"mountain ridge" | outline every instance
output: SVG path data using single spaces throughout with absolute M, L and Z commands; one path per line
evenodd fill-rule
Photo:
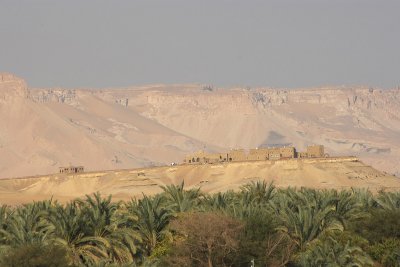
M 384 90 L 361 86 L 349 88 L 337 87 L 328 87 L 305 89 L 243 88 L 222 89 L 198 84 L 180 85 L 147 85 L 110 89 L 29 88 L 23 80 L 11 74 L 0 74 L 0 119 L 2 126 L 0 130 L 0 177 L 12 177 L 56 172 L 58 167 L 70 164 L 83 165 L 89 170 L 115 169 L 168 164 L 172 162 L 180 162 L 184 156 L 198 150 L 219 151 L 235 148 L 250 148 L 274 145 L 292 145 L 301 149 L 310 144 L 323 144 L 331 155 L 356 155 L 362 160 L 380 170 L 400 175 L 398 160 L 400 156 L 400 88 Z

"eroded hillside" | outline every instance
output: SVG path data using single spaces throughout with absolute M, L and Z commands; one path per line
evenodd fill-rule
M 52 173 L 56 172 L 59 166 L 63 166 L 71 164 L 82 164 L 88 170 L 130 168 L 134 167 L 158 165 L 180 160 L 187 153 L 202 148 L 203 143 L 166 127 L 153 120 L 146 118 L 134 111 L 117 104 L 106 101 L 99 97 L 100 92 L 81 90 L 31 90 L 25 95 L 16 92 L 23 91 L 21 79 L 8 75 L 8 81 L 0 83 L 0 123 L 0 177 L 15 177 L 19 176 Z M 50 96 L 54 96 L 59 93 L 59 98 Z
M 111 90 L 104 91 L 103 99 L 110 101 L 127 98 L 131 108 L 148 118 L 152 119 L 171 129 L 209 144 L 230 148 L 249 148 L 279 145 L 293 145 L 301 149 L 310 144 L 323 144 L 332 155 L 357 155 L 369 164 L 387 172 L 400 174 L 397 164 L 400 157 L 400 89 L 384 90 L 369 88 L 327 88 L 288 90 L 272 89 L 240 89 L 242 88 L 205 90 L 199 85 L 185 88 L 173 88 L 155 87 L 144 90 L 119 91 L 119 94 Z
M 88 170 L 116 169 L 168 164 L 172 162 L 180 162 L 186 154 L 202 149 L 212 151 L 234 148 L 248 148 L 290 144 L 300 149 L 310 144 L 323 144 L 330 155 L 357 155 L 362 160 L 380 170 L 400 175 L 398 163 L 400 156 L 400 89 L 383 90 L 365 87 L 344 88 L 334 87 L 290 90 L 263 88 L 248 89 L 240 88 L 215 88 L 198 85 L 154 85 L 125 88 L 95 89 L 72 89 L 54 88 L 48 89 L 28 88 L 23 80 L 8 74 L 2 74 L 0 81 L 0 177 L 13 177 L 57 172 L 57 167 L 70 164 L 83 165 Z

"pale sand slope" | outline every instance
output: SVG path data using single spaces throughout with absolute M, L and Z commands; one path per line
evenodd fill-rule
M 311 144 L 323 144 L 330 155 L 337 156 L 355 155 L 375 168 L 400 176 L 400 89 L 383 90 L 364 87 L 335 87 L 300 89 L 234 88 L 216 88 L 211 91 L 203 89 L 202 85 L 153 85 L 124 88 L 96 89 L 69 89 L 57 88 L 35 89 L 29 88 L 22 79 L 9 74 L 0 74 L 0 178 L 56 173 L 60 165 L 84 165 L 86 171 L 166 165 L 172 162 L 181 162 L 185 155 L 201 149 L 209 151 L 226 151 L 232 148 L 250 148 L 277 145 L 292 145 L 301 150 Z
M 0 76 L 0 178 L 4 178 L 51 173 L 57 172 L 59 166 L 78 165 L 84 165 L 87 170 L 130 168 L 164 164 L 168 162 L 179 161 L 188 153 L 202 148 L 204 143 L 183 135 L 120 105 L 103 101 L 89 91 L 83 91 L 79 93 L 79 101 L 63 102 L 52 101 L 38 102 L 27 88 L 23 81 L 13 76 Z
M 215 193 L 232 189 L 237 190 L 243 185 L 252 181 L 264 180 L 268 182 L 272 182 L 279 187 L 304 187 L 324 189 L 367 188 L 374 192 L 381 190 L 400 190 L 400 179 L 381 172 L 355 159 L 350 158 L 314 160 L 310 159 L 298 160 L 265 161 L 249 162 L 241 162 L 225 164 L 185 165 L 101 172 L 95 173 L 86 173 L 75 175 L 56 175 L 28 178 L 8 179 L 0 180 L 0 203 L 13 205 L 33 201 L 53 198 L 63 202 L 90 194 L 98 191 L 105 195 L 112 194 L 115 200 L 129 200 L 134 197 L 142 197 L 142 193 L 151 195 L 162 191 L 160 186 L 180 183 L 183 179 L 187 188 L 195 188 L 200 187 L 203 192 Z

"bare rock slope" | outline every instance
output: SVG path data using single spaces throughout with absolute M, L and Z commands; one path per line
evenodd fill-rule
M 181 161 L 185 154 L 202 149 L 212 151 L 234 148 L 248 148 L 277 145 L 293 145 L 301 150 L 308 144 L 323 144 L 330 155 L 356 155 L 363 161 L 382 171 L 400 175 L 400 92 L 399 88 L 387 90 L 364 87 L 354 87 L 350 88 L 334 87 L 289 90 L 283 89 L 259 88 L 254 89 L 234 88 L 229 89 L 205 87 L 198 85 L 154 85 L 123 88 L 98 89 L 28 88 L 23 80 L 9 74 L 0 74 L 0 178 L 51 173 L 55 173 L 60 165 L 84 165 L 87 170 L 117 169 L 167 164 Z
M 29 90 L 25 95 L 25 85 L 20 79 L 13 77 L 13 81 L 7 80 L 0 83 L 0 124 L 0 177 L 12 177 L 51 173 L 56 172 L 59 166 L 73 164 L 84 165 L 87 170 L 128 168 L 161 164 L 167 162 L 180 160 L 185 154 L 202 147 L 203 143 L 166 127 L 153 120 L 144 117 L 134 110 L 128 109 L 113 102 L 104 101 L 101 97 L 102 92 L 86 90 L 65 90 L 61 89 L 41 90 Z

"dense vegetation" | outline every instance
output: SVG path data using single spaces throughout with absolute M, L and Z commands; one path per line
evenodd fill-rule
M 147 196 L 127 202 L 113 202 L 111 196 L 104 198 L 98 193 L 63 205 L 51 200 L 33 203 L 13 208 L 3 205 L 0 209 L 0 266 L 253 266 L 329 266 L 400 266 L 400 193 L 381 192 L 375 195 L 366 190 L 349 190 L 277 189 L 273 185 L 259 182 L 246 185 L 237 192 L 230 191 L 211 195 L 204 194 L 198 189 L 185 190 L 183 184 L 163 187 L 163 193 L 151 197 Z

